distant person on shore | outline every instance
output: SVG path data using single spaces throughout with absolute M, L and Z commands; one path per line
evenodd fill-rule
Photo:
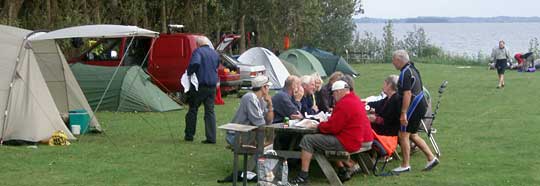
M 499 88 L 504 87 L 505 83 L 504 81 L 504 77 L 505 69 L 507 68 L 508 62 L 511 62 L 511 58 L 509 52 L 505 46 L 505 42 L 502 40 L 500 41 L 499 42 L 499 46 L 494 48 L 492 51 L 491 58 L 491 62 L 496 64 L 495 65 L 495 69 L 497 69 L 498 79 L 498 84 L 497 88 Z

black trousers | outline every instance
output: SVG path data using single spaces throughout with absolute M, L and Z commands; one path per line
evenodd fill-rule
M 214 108 L 214 103 L 216 92 L 216 87 L 200 86 L 197 92 L 192 86 L 187 94 L 187 101 L 189 108 L 185 118 L 186 126 L 185 131 L 185 139 L 192 140 L 196 132 L 197 118 L 198 109 L 202 103 L 204 106 L 204 112 L 205 132 L 206 140 L 212 142 L 216 142 L 216 122 Z

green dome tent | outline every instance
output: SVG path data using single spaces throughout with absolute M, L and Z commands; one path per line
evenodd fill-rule
M 99 110 L 120 111 L 126 112 L 133 111 L 145 111 L 152 112 L 154 111 L 161 112 L 181 109 L 181 107 L 151 82 L 150 77 L 138 66 L 124 66 L 119 68 L 117 73 L 112 81 L 111 85 L 99 107 Z M 110 67 L 86 65 L 78 63 L 70 66 L 85 95 L 91 107 L 95 110 L 106 88 L 117 67 Z
M 306 51 L 313 55 L 314 56 L 319 60 L 325 71 L 328 75 L 330 75 L 336 71 L 340 71 L 344 73 L 344 74 L 348 74 L 354 77 L 358 76 L 360 74 L 352 68 L 343 57 L 335 55 L 329 52 L 319 49 L 311 47 L 305 47 L 301 49 L 305 51 Z
M 297 49 L 291 49 L 286 51 L 279 56 L 279 58 L 295 67 L 301 75 L 310 75 L 314 73 L 318 73 L 323 78 L 327 76 L 327 74 L 318 59 L 316 58 L 311 54 L 303 50 Z

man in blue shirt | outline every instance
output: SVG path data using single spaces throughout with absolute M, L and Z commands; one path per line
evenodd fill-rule
M 193 85 L 186 94 L 188 102 L 189 108 L 185 118 L 186 126 L 184 139 L 187 141 L 193 141 L 196 129 L 197 117 L 198 108 L 199 108 L 201 104 L 204 104 L 205 111 L 204 115 L 206 140 L 202 141 L 202 143 L 209 144 L 216 144 L 216 122 L 214 110 L 214 101 L 216 93 L 216 88 L 218 81 L 218 76 L 217 72 L 220 58 L 216 51 L 210 47 L 211 44 L 208 38 L 199 35 L 196 40 L 197 44 L 200 47 L 193 52 L 187 71 L 189 77 L 195 73 L 199 83 L 197 91 Z
M 297 76 L 291 75 L 285 81 L 283 89 L 277 93 L 272 97 L 272 101 L 274 104 L 274 108 L 275 116 L 272 123 L 278 123 L 283 121 L 285 117 L 289 117 L 291 119 L 299 119 L 304 118 L 300 112 L 300 100 L 303 95 L 298 95 L 299 89 L 300 80 Z

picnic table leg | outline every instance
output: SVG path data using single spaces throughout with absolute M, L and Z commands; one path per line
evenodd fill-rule
M 238 132 L 235 132 L 235 137 L 233 155 L 233 186 L 236 186 L 238 179 L 237 181 L 238 173 L 238 157 L 239 141 L 239 137 Z
M 244 162 L 243 169 L 243 186 L 247 186 L 247 179 L 248 181 L 247 174 L 247 168 L 248 160 L 248 156 L 245 152 L 244 157 L 244 159 L 243 164 Z
M 314 153 L 313 155 L 315 159 L 318 163 L 323 172 L 332 186 L 343 186 L 343 185 L 336 173 L 334 169 L 328 160 L 325 156 L 319 153 Z

